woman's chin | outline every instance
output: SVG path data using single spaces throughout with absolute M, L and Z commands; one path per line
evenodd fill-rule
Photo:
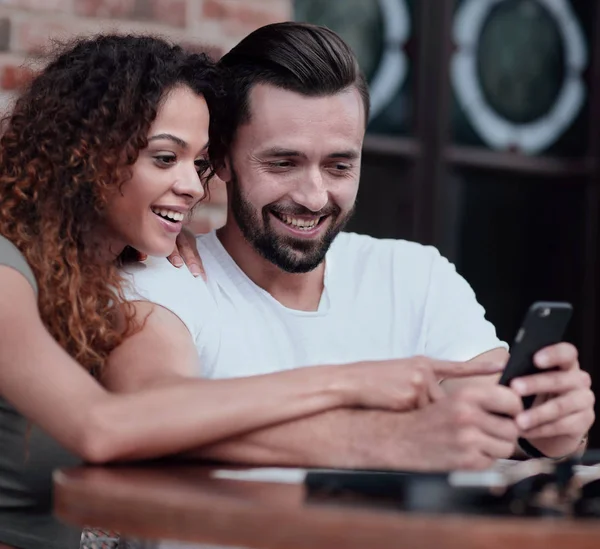
M 146 245 L 137 247 L 136 248 L 140 253 L 146 256 L 154 257 L 163 258 L 167 257 L 172 254 L 176 246 L 174 239 L 172 243 L 159 243 L 161 244 L 153 243 L 154 244 L 147 243 Z

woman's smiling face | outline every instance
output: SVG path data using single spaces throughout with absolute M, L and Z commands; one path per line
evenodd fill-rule
M 108 202 L 106 213 L 107 229 L 111 252 L 118 254 L 124 247 L 128 245 L 145 254 L 165 257 L 173 251 L 176 238 L 181 230 L 184 218 L 204 195 L 202 180 L 209 167 L 207 156 L 209 117 L 208 107 L 204 97 L 195 93 L 188 86 L 179 86 L 168 92 L 162 102 L 148 135 L 148 147 L 140 152 L 137 160 L 132 168 L 132 176 Z

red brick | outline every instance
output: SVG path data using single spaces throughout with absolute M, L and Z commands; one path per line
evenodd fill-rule
M 0 92 L 0 117 L 3 117 L 8 114 L 11 110 L 17 97 L 14 93 L 8 92 Z
M 281 21 L 285 19 L 280 13 L 262 9 L 257 9 L 249 7 L 240 7 L 237 11 L 237 17 L 232 17 L 232 19 L 237 19 L 242 23 L 257 28 L 269 24 Z
M 250 3 L 237 0 L 204 0 L 202 14 L 204 18 L 211 19 L 224 20 L 229 27 L 241 24 L 250 28 L 257 28 L 272 23 L 288 19 L 289 16 L 287 8 L 287 4 L 280 2 L 262 2 Z
M 216 61 L 225 53 L 223 48 L 219 47 L 209 44 L 199 42 L 195 42 L 190 40 L 183 40 L 179 42 L 185 49 L 195 53 L 204 53 L 208 55 L 212 60 Z
M 188 11 L 188 2 L 185 0 L 150 0 L 150 18 L 156 22 L 178 27 L 185 27 L 187 24 L 189 16 Z
M 109 18 L 128 18 L 133 16 L 136 7 L 135 0 L 74 0 L 75 4 L 75 14 L 85 16 Z
M 209 190 L 210 200 L 207 200 L 207 203 L 211 204 L 211 206 L 225 206 L 227 202 L 227 197 L 226 186 L 224 182 L 215 176 L 209 183 Z
M 53 40 L 67 40 L 75 34 L 79 34 L 76 28 L 66 22 L 50 21 L 43 18 L 19 21 L 13 20 L 12 25 L 11 47 L 14 51 L 35 54 L 41 54 L 46 53 L 51 45 Z
M 34 74 L 32 70 L 26 67 L 8 64 L 1 68 L 0 85 L 3 90 L 12 91 L 21 89 L 30 81 Z
M 207 18 L 216 19 L 223 19 L 227 17 L 227 6 L 218 0 L 204 0 L 202 7 L 202 16 Z
M 0 50 L 4 52 L 9 51 L 11 46 L 11 40 L 12 26 L 10 18 L 6 17 L 2 17 L 0 20 Z
M 225 224 L 227 216 L 227 212 L 225 208 L 213 208 L 202 205 L 197 208 L 192 219 L 187 227 L 195 235 L 204 234 L 221 227 Z
M 13 7 L 26 10 L 36 11 L 67 12 L 71 11 L 73 3 L 73 0 L 3 0 L 0 2 L 2 6 Z
M 195 208 L 193 216 L 189 226 L 190 230 L 196 234 L 202 234 L 220 228 L 225 224 L 227 216 L 227 196 L 225 183 L 216 177 L 210 181 L 210 200 L 203 201 Z
M 192 231 L 195 234 L 203 234 L 219 228 L 225 224 L 227 216 L 227 210 L 225 206 L 215 207 L 208 203 L 203 203 L 195 208 L 193 216 L 188 225 L 188 229 Z

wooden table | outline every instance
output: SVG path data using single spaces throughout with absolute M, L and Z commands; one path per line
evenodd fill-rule
M 55 513 L 61 520 L 78 526 L 92 525 L 118 531 L 127 536 L 153 540 L 168 539 L 219 545 L 271 549 L 442 549 L 446 548 L 477 549 L 513 548 L 542 549 L 568 547 L 572 549 L 598 549 L 600 545 L 600 520 L 494 518 L 453 515 L 423 515 L 402 513 L 394 509 L 340 504 L 307 502 L 303 485 L 278 482 L 253 481 L 214 477 L 216 469 L 202 466 L 168 466 L 160 465 L 110 468 L 82 467 L 55 473 Z

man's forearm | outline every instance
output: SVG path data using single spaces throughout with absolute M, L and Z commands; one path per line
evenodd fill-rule
M 289 466 L 352 468 L 368 467 L 372 468 L 409 467 L 415 464 L 416 452 L 411 452 L 412 444 L 408 441 L 404 444 L 389 444 L 394 441 L 398 443 L 403 440 L 403 427 L 407 422 L 410 413 L 399 414 L 387 412 L 342 409 L 323 413 L 250 433 L 213 445 L 198 449 L 186 456 L 235 463 Z

